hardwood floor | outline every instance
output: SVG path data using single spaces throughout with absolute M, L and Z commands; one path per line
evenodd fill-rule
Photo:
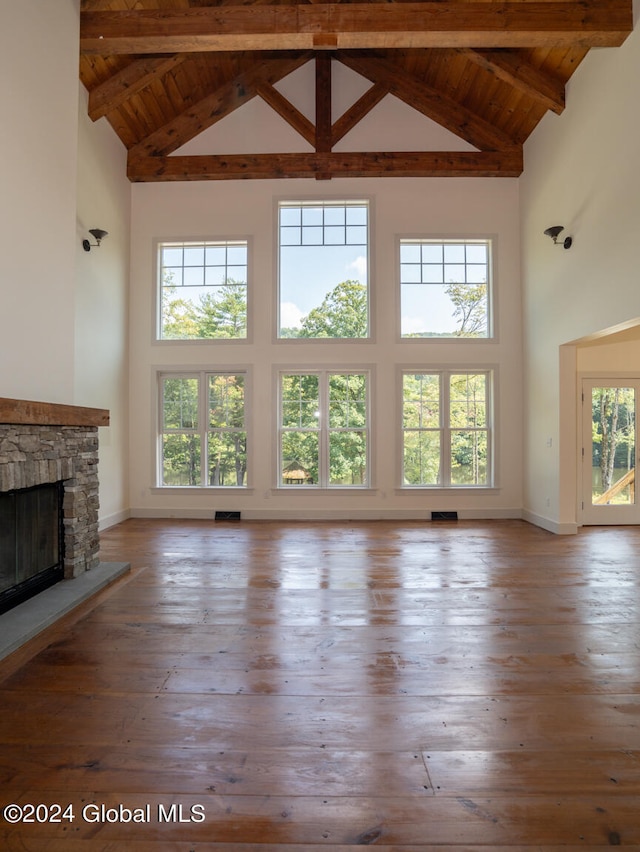
M 92 850 L 135 852 L 344 850 L 358 844 L 389 852 L 509 850 L 513 852 L 570 852 L 622 846 L 640 851 L 640 528 L 589 528 L 572 537 L 558 537 L 522 522 L 231 523 L 131 520 L 102 533 L 102 559 L 132 562 L 132 577 L 99 596 L 81 618 L 52 629 L 33 658 L 0 666 L 0 798 L 4 805 L 61 805 L 63 814 L 41 807 L 27 824 L 0 819 L 2 849 L 53 852 Z

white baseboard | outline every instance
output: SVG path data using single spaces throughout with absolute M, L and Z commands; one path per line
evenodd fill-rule
M 431 509 L 265 509 L 236 509 L 242 512 L 243 520 L 286 521 L 329 521 L 333 520 L 354 521 L 388 520 L 392 521 L 417 520 L 431 520 Z M 165 509 L 133 508 L 130 512 L 130 516 L 136 518 L 214 519 L 215 511 L 211 509 Z M 468 509 L 458 510 L 458 520 L 479 520 L 522 519 L 522 511 L 518 508 Z
M 105 530 L 132 517 L 130 510 L 124 510 L 99 518 L 99 531 Z
M 577 534 L 579 527 L 577 523 L 560 523 L 552 519 L 539 515 L 528 510 L 524 509 L 522 515 L 523 520 L 556 534 L 561 535 L 573 535 Z

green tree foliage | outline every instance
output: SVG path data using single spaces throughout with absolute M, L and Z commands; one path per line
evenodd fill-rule
M 215 486 L 234 485 L 243 486 L 247 468 L 247 458 L 244 405 L 245 393 L 244 375 L 219 374 L 209 377 L 209 415 L 208 458 L 209 484 Z
M 199 436 L 194 433 L 198 426 L 198 380 L 194 378 L 177 377 L 163 379 L 163 485 L 200 485 L 201 455 Z
M 367 336 L 368 331 L 367 290 L 366 286 L 355 280 L 347 280 L 337 285 L 325 298 L 319 306 L 311 310 L 303 320 L 297 336 L 305 338 L 362 338 Z
M 441 462 L 440 435 L 440 376 L 435 374 L 405 374 L 403 378 L 403 417 L 404 439 L 404 482 L 410 485 L 434 485 L 439 483 Z
M 222 285 L 202 294 L 196 303 L 177 296 L 178 288 L 171 284 L 171 273 L 165 279 L 162 295 L 162 339 L 234 339 L 246 337 L 247 321 L 247 302 L 246 283 L 229 279 Z

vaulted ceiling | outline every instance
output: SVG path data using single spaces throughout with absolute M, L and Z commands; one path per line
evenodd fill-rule
M 308 0 L 81 0 L 80 77 L 89 93 L 89 116 L 94 120 L 105 116 L 128 150 L 128 176 L 131 181 L 155 181 L 366 176 L 517 176 L 522 172 L 524 143 L 548 109 L 560 115 L 565 107 L 565 85 L 591 47 L 619 47 L 632 30 L 632 0 L 502 0 L 425 0 L 319 2 Z M 308 152 L 176 155 L 182 146 L 256 97 L 261 99 L 308 142 Z M 471 151 L 372 151 L 333 149 L 389 94 L 470 144 Z M 315 120 L 310 119 L 282 94 L 277 84 L 306 63 L 314 63 Z M 336 116 L 332 63 L 340 63 L 368 80 L 368 88 L 341 114 Z

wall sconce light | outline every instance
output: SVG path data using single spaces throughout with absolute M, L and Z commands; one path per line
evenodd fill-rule
M 564 230 L 564 226 L 557 225 L 547 228 L 544 232 L 544 234 L 552 238 L 554 243 L 554 244 L 558 244 L 563 245 L 564 249 L 569 249 L 572 244 L 572 237 L 569 236 L 564 239 L 564 241 L 559 242 L 558 239 L 559 234 Z
M 99 247 L 103 238 L 107 236 L 108 232 L 102 229 L 97 228 L 95 229 L 90 229 L 89 233 L 95 238 L 96 242 L 92 244 L 87 239 L 83 240 L 82 244 L 85 251 L 88 252 L 90 251 L 92 246 Z

